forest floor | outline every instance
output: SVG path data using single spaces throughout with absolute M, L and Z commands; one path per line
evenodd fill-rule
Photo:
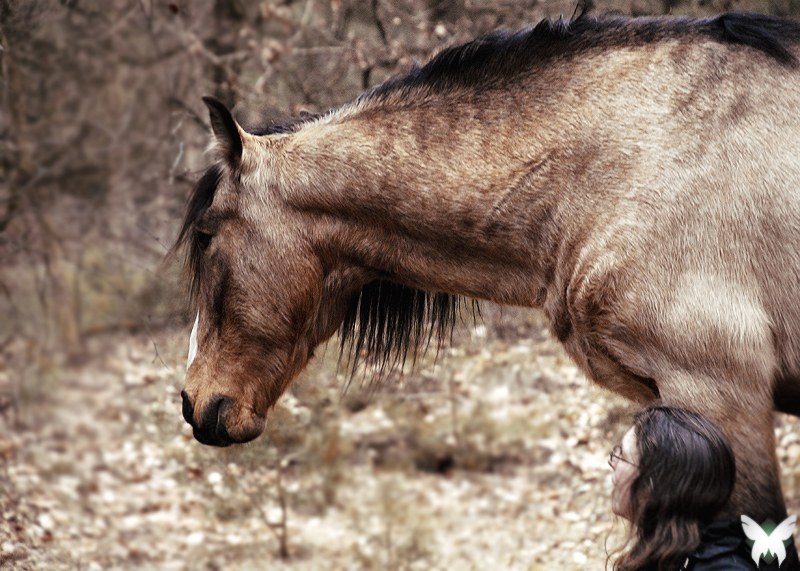
M 376 386 L 348 384 L 332 345 L 301 377 L 272 413 L 266 434 L 252 443 L 218 450 L 198 444 L 182 419 L 180 401 L 188 331 L 92 340 L 86 366 L 30 375 L 24 387 L 11 366 L 0 366 L 0 570 L 78 570 L 423 569 L 604 569 L 607 556 L 623 535 L 626 527 L 611 514 L 609 452 L 630 425 L 635 406 L 587 382 L 534 315 L 509 334 L 479 325 L 436 358 L 426 357 L 414 369 Z M 776 424 L 783 481 L 790 513 L 800 514 L 800 420 L 779 414 Z

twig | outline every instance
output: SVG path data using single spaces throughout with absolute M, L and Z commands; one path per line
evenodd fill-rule
M 451 412 L 452 433 L 456 442 L 457 449 L 460 451 L 462 448 L 462 442 L 461 433 L 458 426 L 458 411 L 457 404 L 458 396 L 455 391 L 454 380 L 454 375 L 451 375 L 448 383 Z
M 166 364 L 161 356 L 159 351 L 158 346 L 146 322 L 144 324 L 146 332 L 147 332 L 148 336 L 153 344 L 155 352 L 154 358 L 151 364 L 155 363 L 157 359 L 161 361 L 162 365 L 166 368 L 171 371 L 171 368 Z M 152 317 L 148 315 L 148 321 Z
M 141 224 L 137 224 L 137 228 L 146 234 L 155 241 L 167 252 L 169 252 L 169 248 L 162 243 L 159 238 L 151 233 L 145 228 Z M 182 152 L 183 145 L 181 142 L 181 154 Z
M 384 45 L 388 46 L 389 44 L 385 28 L 381 19 L 378 14 L 378 0 L 372 0 L 371 6 L 372 12 L 372 16 L 374 20 L 380 36 Z
M 286 499 L 286 494 L 282 479 L 283 473 L 283 469 L 289 462 L 291 458 L 287 457 L 282 459 L 278 462 L 277 475 L 278 504 L 281 510 L 281 521 L 277 523 L 270 522 L 263 506 L 259 507 L 268 529 L 272 531 L 279 543 L 279 555 L 284 560 L 289 558 L 288 543 L 288 507 Z
M 179 145 L 179 151 L 170 169 L 169 174 L 168 182 L 171 186 L 174 182 L 174 174 L 177 167 L 184 154 L 184 142 L 180 140 Z M 173 134 L 180 125 L 180 124 L 173 130 Z

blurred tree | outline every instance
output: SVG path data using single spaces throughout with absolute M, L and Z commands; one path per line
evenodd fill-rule
M 73 355 L 81 354 L 84 336 L 115 328 L 142 328 L 185 318 L 176 261 L 158 267 L 177 228 L 185 195 L 208 160 L 203 154 L 209 132 L 200 97 L 209 93 L 222 99 L 244 125 L 261 124 L 305 109 L 320 113 L 353 99 L 363 90 L 426 59 L 440 47 L 462 42 L 499 27 L 515 29 L 547 17 L 573 13 L 575 0 L 506 0 L 492 4 L 467 0 L 117 0 L 0 0 L 0 297 L 0 339 L 21 334 L 51 348 L 61 346 Z M 703 15 L 724 9 L 745 9 L 791 16 L 800 13 L 800 0 L 600 0 L 595 10 L 635 14 L 680 13 Z

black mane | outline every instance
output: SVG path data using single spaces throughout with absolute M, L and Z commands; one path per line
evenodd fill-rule
M 584 15 L 570 21 L 562 19 L 545 19 L 535 26 L 522 29 L 515 33 L 496 31 L 465 44 L 446 49 L 422 67 L 415 66 L 408 74 L 395 77 L 365 93 L 363 99 L 380 98 L 394 92 L 422 88 L 438 91 L 461 88 L 477 88 L 495 83 L 499 80 L 517 77 L 555 58 L 573 57 L 592 49 L 608 49 L 635 46 L 682 37 L 705 37 L 717 42 L 747 46 L 762 52 L 783 64 L 797 65 L 797 59 L 785 46 L 800 41 L 800 25 L 794 22 L 767 15 L 733 12 L 706 19 L 675 17 L 629 19 L 621 17 L 588 17 Z
M 436 339 L 437 349 L 445 339 L 450 336 L 466 302 L 466 298 L 443 293 L 433 293 L 382 280 L 377 280 L 364 286 L 352 297 L 344 320 L 340 329 L 340 356 L 348 356 L 352 374 L 362 360 L 376 368 L 379 377 L 386 372 L 404 364 L 409 354 L 416 360 L 418 348 L 427 349 L 432 339 Z M 473 302 L 473 311 L 478 311 L 477 302 Z
M 300 116 L 271 121 L 266 125 L 247 129 L 247 132 L 253 135 L 262 136 L 276 134 L 287 134 L 295 132 L 303 125 L 320 117 L 322 115 L 301 111 Z
M 192 301 L 196 300 L 203 269 L 204 253 L 207 237 L 196 228 L 197 224 L 211 205 L 222 174 L 221 166 L 217 164 L 209 168 L 197 183 L 190 195 L 185 209 L 184 218 L 179 234 L 172 251 L 183 247 L 187 247 L 185 267 L 190 283 L 190 293 Z

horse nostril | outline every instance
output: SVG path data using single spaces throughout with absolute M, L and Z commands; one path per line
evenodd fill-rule
M 228 409 L 232 405 L 232 400 L 227 396 L 215 394 L 205 407 L 201 417 L 196 425 L 192 423 L 194 436 L 198 441 L 204 444 L 218 446 L 227 446 L 233 443 L 228 433 L 224 423 L 224 418 Z
M 194 414 L 194 408 L 189 397 L 185 390 L 181 390 L 181 396 L 183 400 L 182 405 L 182 413 L 184 418 L 186 422 L 193 426 L 194 426 L 193 416 Z

